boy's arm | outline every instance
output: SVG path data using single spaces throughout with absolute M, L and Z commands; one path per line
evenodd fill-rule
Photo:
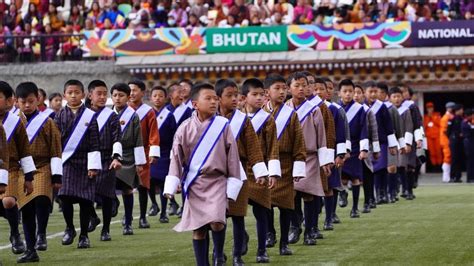
M 405 138 L 406 144 L 411 146 L 413 145 L 414 137 L 413 133 L 414 131 L 414 126 L 410 111 L 405 111 L 404 116 L 403 114 L 404 118 L 403 120 L 405 127 Z
M 160 156 L 160 141 L 156 116 L 153 110 L 150 110 L 145 119 L 147 119 L 147 121 L 149 136 L 148 134 L 150 148 L 149 153 L 149 157 L 155 157 L 159 158 Z
M 363 114 L 360 117 L 360 123 L 361 131 L 360 136 L 359 147 L 361 152 L 368 152 L 369 148 L 368 131 L 368 122 L 367 115 Z
M 147 163 L 146 156 L 143 144 L 143 140 L 141 130 L 140 122 L 139 118 L 135 113 L 132 118 L 133 119 L 131 123 L 132 129 L 133 131 L 132 136 L 135 138 L 130 140 L 130 141 L 134 141 L 134 157 L 135 165 L 137 166 L 144 165 Z
M 330 161 L 330 163 L 334 163 L 334 156 L 336 145 L 336 141 L 335 122 L 331 112 L 327 106 L 324 103 L 320 105 L 321 116 L 322 115 L 324 122 L 324 126 L 326 138 L 326 148 L 327 157 Z
M 178 130 L 175 135 L 171 152 L 170 157 L 170 165 L 168 175 L 166 176 L 164 188 L 162 193 L 166 196 L 171 197 L 176 193 L 181 182 L 183 177 L 183 168 L 185 157 L 184 158 L 183 144 L 184 146 L 183 139 L 182 130 Z
M 0 123 L 0 150 L 2 150 L 0 157 L 0 187 L 8 185 L 8 173 L 9 155 L 9 151 L 4 130 L 2 125 Z
M 62 152 L 61 139 L 60 133 L 56 125 L 52 120 L 48 119 L 47 126 L 48 131 L 50 150 L 50 157 L 51 159 L 50 164 L 52 179 L 52 184 L 61 184 L 62 182 L 61 180 L 63 172 L 61 156 L 62 156 Z
M 293 172 L 292 174 L 295 179 L 300 179 L 298 178 L 306 177 L 306 147 L 304 141 L 302 130 L 301 126 L 296 113 L 294 112 L 292 115 L 289 127 L 287 130 L 292 130 L 293 132 L 294 139 L 290 140 L 294 142 L 292 144 L 293 148 L 292 155 L 294 163 L 293 164 Z
M 370 139 L 372 143 L 372 150 L 374 153 L 378 153 L 381 151 L 379 139 L 378 130 L 378 126 L 375 114 L 370 110 L 366 113 L 368 114 L 367 120 L 368 118 L 368 126 L 370 130 L 371 139 Z
M 123 155 L 123 150 L 121 142 L 121 128 L 119 118 L 114 112 L 111 117 L 111 121 L 110 126 L 111 124 L 112 141 L 113 145 L 112 152 L 113 159 L 116 159 L 121 160 Z
M 388 146 L 389 148 L 393 148 L 397 147 L 397 143 L 398 144 L 393 123 L 392 118 L 388 110 L 385 105 L 382 105 L 381 110 L 378 112 L 381 112 L 382 120 L 384 123 L 383 125 L 384 127 L 387 134 L 387 138 Z M 378 125 L 378 126 L 382 126 L 382 125 Z
M 322 113 L 320 108 L 316 108 L 313 115 L 314 120 L 313 120 L 316 130 L 316 134 L 318 154 L 318 159 L 321 167 L 329 164 L 333 162 L 334 157 L 333 154 L 334 150 L 332 150 L 331 155 L 330 157 L 327 147 L 327 138 L 326 131 L 323 118 Z
M 346 113 L 343 108 L 340 108 L 339 111 L 340 116 L 344 123 L 344 129 L 346 141 L 346 153 L 350 153 L 352 150 L 352 145 L 351 140 L 349 123 L 347 117 Z
M 101 156 L 99 144 L 99 138 L 98 125 L 96 119 L 94 118 L 91 122 L 88 129 L 89 150 L 88 155 L 88 161 L 87 168 L 89 171 L 96 170 L 101 170 L 102 168 Z
M 227 189 L 226 193 L 228 198 L 235 201 L 240 193 L 240 190 L 243 184 L 241 180 L 240 169 L 240 158 L 237 143 L 234 138 L 229 125 L 227 125 L 223 132 L 223 136 L 221 136 L 225 138 L 225 144 L 227 149 L 226 153 L 227 159 Z
M 27 134 L 25 126 L 22 120 L 17 127 L 15 131 L 15 136 L 14 134 L 16 146 L 20 160 L 21 167 L 23 171 L 25 177 L 25 181 L 33 181 L 33 174 L 36 169 L 35 164 L 32 157 L 30 149 L 30 145 Z
M 274 119 L 272 117 L 268 118 L 268 119 L 264 128 L 267 131 L 264 133 L 264 137 L 266 148 L 267 154 L 266 154 L 268 161 L 268 166 L 269 176 L 277 177 L 281 177 L 281 167 L 279 157 L 279 145 L 277 137 L 277 132 L 276 125 Z
M 244 127 L 244 132 L 240 136 L 241 140 L 243 140 L 246 147 L 245 147 L 248 163 L 252 168 L 253 173 L 256 179 L 268 176 L 268 170 L 265 164 L 264 159 L 259 142 L 258 137 L 254 130 L 249 118 L 247 118 Z

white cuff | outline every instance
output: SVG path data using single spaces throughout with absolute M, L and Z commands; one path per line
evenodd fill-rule
M 303 161 L 294 161 L 293 168 L 293 177 L 306 177 L 306 163 Z
M 361 151 L 366 150 L 364 151 L 369 151 L 369 140 L 367 139 L 363 139 L 359 141 L 359 146 L 360 144 L 359 150 Z
M 388 142 L 388 146 L 391 148 L 393 147 L 397 147 L 398 145 L 398 144 L 395 134 L 390 134 L 392 135 L 388 135 L 387 138 Z
M 422 147 L 424 150 L 428 150 L 428 144 L 427 139 L 425 136 L 423 139 Z
M 160 146 L 152 145 L 151 147 L 150 145 L 149 157 L 160 157 Z
M 281 177 L 281 168 L 280 161 L 278 160 L 269 160 L 268 162 L 268 166 L 269 176 L 274 176 Z
M 21 158 L 20 161 L 21 166 L 24 174 L 32 172 L 36 170 L 36 169 L 32 156 L 26 156 L 28 157 Z
M 51 158 L 51 166 L 50 164 L 51 170 L 51 174 L 54 175 L 63 175 L 63 171 L 62 162 L 61 158 L 56 157 L 52 157 L 54 158 Z
M 318 158 L 320 166 L 323 166 L 328 164 L 331 163 L 330 158 L 328 158 L 328 151 L 327 147 L 322 147 L 318 149 Z
M 346 150 L 350 151 L 348 152 L 352 151 L 352 144 L 350 140 L 346 140 Z
M 119 142 L 115 142 L 113 145 L 113 150 L 112 154 L 114 155 L 116 154 L 120 156 L 121 158 L 123 154 L 122 144 Z
M 332 149 L 327 148 L 326 150 L 327 156 L 328 161 L 329 159 L 329 163 L 334 163 L 335 157 L 335 151 L 336 150 Z
M 147 162 L 145 154 L 144 147 L 143 146 L 139 146 L 134 148 L 134 155 L 135 165 L 145 165 Z
M 256 163 L 252 168 L 253 173 L 256 179 L 262 177 L 267 177 L 269 174 L 268 170 L 264 162 L 258 162 L 260 163 Z
M 98 151 L 94 151 L 96 152 L 89 152 L 88 155 L 88 170 L 100 170 L 102 169 L 101 158 L 101 153 Z
M 3 184 L 8 185 L 8 171 L 4 169 L 0 169 L 0 184 Z
M 413 143 L 413 134 L 410 132 L 405 132 L 405 143 L 409 145 L 412 145 Z
M 400 150 L 401 148 L 405 148 L 406 147 L 406 143 L 404 138 L 403 137 L 398 139 L 399 145 Z
M 243 185 L 243 181 L 240 180 L 240 179 L 233 177 L 229 177 L 227 180 L 227 186 L 226 190 L 227 198 L 231 199 L 234 201 L 237 199 L 241 189 Z
M 346 154 L 347 152 L 347 144 L 345 143 L 338 143 L 336 146 L 336 153 L 337 155 Z
M 421 129 L 419 128 L 420 129 L 416 129 L 414 132 L 415 141 L 419 141 L 421 140 L 422 142 L 423 138 L 423 134 Z
M 244 181 L 247 180 L 247 177 L 245 169 L 244 170 L 243 166 L 241 162 L 239 162 L 240 168 L 240 180 Z
M 379 141 L 376 141 L 372 143 L 372 151 L 375 153 L 379 153 L 381 150 Z
M 174 195 L 177 191 L 178 187 L 180 183 L 180 179 L 178 177 L 169 175 L 167 176 L 166 177 L 163 192 L 162 192 L 164 196 L 165 194 Z

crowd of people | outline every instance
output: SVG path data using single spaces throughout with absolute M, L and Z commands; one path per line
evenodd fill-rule
M 268 25 L 309 24 L 328 25 L 339 23 L 352 23 L 406 21 L 446 21 L 464 19 L 471 19 L 474 11 L 474 3 L 470 0 L 318 0 L 286 0 L 276 1 L 256 0 L 252 1 L 240 0 L 191 0 L 136 0 L 64 1 L 46 1 L 42 0 L 22 1 L 0 0 L 0 55 L 4 61 L 30 62 L 39 56 L 42 45 L 46 51 L 44 61 L 52 61 L 59 57 L 67 59 L 81 59 L 82 53 L 79 48 L 81 39 L 79 35 L 85 30 L 116 29 L 139 29 L 169 27 L 238 27 Z M 48 36 L 41 39 L 41 35 Z
M 166 88 L 157 85 L 149 90 L 141 80 L 115 84 L 110 88 L 102 80 L 93 80 L 86 88 L 78 79 L 65 82 L 63 94 L 55 93 L 49 96 L 49 107 L 45 105 L 46 93 L 31 82 L 20 83 L 15 90 L 5 81 L 0 81 L 0 193 L 2 200 L 0 214 L 8 220 L 13 254 L 22 254 L 18 259 L 20 263 L 39 261 L 38 251 L 47 250 L 46 231 L 54 194 L 60 200 L 65 226 L 62 245 L 71 245 L 75 242 L 74 203 L 80 206 L 80 231 L 77 248 L 90 248 L 89 234 L 102 222 L 101 241 L 111 241 L 110 222 L 119 210 L 117 191 L 121 193 L 124 212 L 122 223 L 124 236 L 133 235 L 132 218 L 135 188 L 138 192 L 140 218 L 137 225 L 141 230 L 151 227 L 146 217 L 160 215 L 160 223 L 169 223 L 169 212 L 182 218 L 173 230 L 193 232 L 193 246 L 197 265 L 209 265 L 209 244 L 213 240 L 212 265 L 225 265 L 226 257 L 223 252 L 228 218 L 233 224 L 232 265 L 244 265 L 243 257 L 248 251 L 249 236 L 244 222 L 250 205 L 256 222 L 257 240 L 256 263 L 270 262 L 267 250 L 279 243 L 279 254 L 285 256 L 294 254 L 288 245 L 298 243 L 302 234 L 304 245 L 311 246 L 324 237 L 321 230 L 333 230 L 341 220 L 336 213 L 337 206 L 347 207 L 349 190 L 352 195 L 352 207 L 347 217 L 356 218 L 373 211 L 378 205 L 398 202 L 400 196 L 413 201 L 420 168 L 426 158 L 426 143 L 422 115 L 412 99 L 413 91 L 405 85 L 390 88 L 384 83 L 368 82 L 360 86 L 347 79 L 335 84 L 327 78 L 321 79 L 308 72 L 294 72 L 286 79 L 278 74 L 269 74 L 263 82 L 253 77 L 239 85 L 228 79 L 219 80 L 214 85 L 183 80 Z M 451 147 L 458 147 L 461 134 L 470 149 L 474 144 L 474 119 L 471 111 L 463 118 L 459 106 L 448 105 L 448 133 Z M 95 200 L 102 203 L 102 221 L 94 208 Z M 452 151 L 452 173 L 456 170 L 456 157 L 460 150 Z M 20 212 L 26 246 L 18 229 Z M 468 153 L 470 165 L 468 177 L 472 182 L 472 154 Z M 183 206 L 179 208 L 175 198 L 181 192 Z M 361 186 L 364 193 L 363 206 L 359 208 Z M 143 102 L 148 90 L 152 105 Z M 280 224 L 279 242 L 274 223 Z M 114 106 L 106 106 L 109 93 Z M 275 219 L 275 208 L 279 208 L 279 219 Z M 320 223 L 319 218 L 324 212 L 324 221 Z

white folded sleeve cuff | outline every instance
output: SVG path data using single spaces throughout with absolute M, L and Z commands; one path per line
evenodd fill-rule
M 21 166 L 23 170 L 23 173 L 29 173 L 35 171 L 36 169 L 32 156 L 26 156 L 28 157 L 21 158 L 20 161 Z
M 51 157 L 51 174 L 54 175 L 63 175 L 62 159 L 57 157 L 53 157 L 52 159 Z
M 405 143 L 408 145 L 412 145 L 413 143 L 413 134 L 410 132 L 405 132 Z
M 243 181 L 247 180 L 247 177 L 245 169 L 244 170 L 243 166 L 241 162 L 239 162 L 240 166 L 240 179 Z
M 160 157 L 160 146 L 152 145 L 151 147 L 150 145 L 149 157 Z
M 428 150 L 428 144 L 427 139 L 425 136 L 423 139 L 422 147 L 424 150 Z
M 352 144 L 350 140 L 346 140 L 346 147 L 347 151 L 350 151 L 348 152 L 352 151 Z
M 233 177 L 229 177 L 227 180 L 227 186 L 226 190 L 227 198 L 228 198 L 234 201 L 237 199 L 241 189 L 243 185 L 243 181 L 240 180 L 240 179 Z
M 135 165 L 145 165 L 147 162 L 145 153 L 144 148 L 143 146 L 139 146 L 134 148 L 134 155 Z
M 269 176 L 274 176 L 281 177 L 281 168 L 280 161 L 278 160 L 269 160 L 268 162 L 268 166 Z
M 381 150 L 379 141 L 374 141 L 372 144 L 372 149 L 374 153 L 379 153 Z
M 369 151 L 369 140 L 367 139 L 363 139 L 359 141 L 360 149 L 360 151 Z
M 416 129 L 414 132 L 414 135 L 415 141 L 422 141 L 423 139 L 423 134 L 421 128 L 418 128 L 420 129 Z
M 387 138 L 388 142 L 388 146 L 391 148 L 393 147 L 397 147 L 398 145 L 398 144 L 395 134 L 390 134 L 392 135 L 388 135 Z
M 89 152 L 88 155 L 88 170 L 101 170 L 102 168 L 101 158 L 101 154 L 99 151 L 95 151 L 93 152 Z
M 320 166 L 323 166 L 328 164 L 331 163 L 330 158 L 327 156 L 329 155 L 327 147 L 322 147 L 318 149 L 318 158 Z
M 336 146 L 336 154 L 339 155 L 346 154 L 347 152 L 347 144 L 345 143 L 338 143 Z
M 253 173 L 255 177 L 255 178 L 266 177 L 269 175 L 268 169 L 267 168 L 264 162 L 258 162 L 260 163 L 256 163 L 252 168 Z
M 334 163 L 335 157 L 335 150 L 333 149 L 327 148 L 326 151 L 327 156 L 327 160 L 329 160 L 329 163 Z
M 403 137 L 398 139 L 399 147 L 401 149 L 406 147 L 406 143 L 404 138 Z
M 8 185 L 8 171 L 4 169 L 0 169 L 0 184 L 3 184 Z
M 306 163 L 303 161 L 294 161 L 293 168 L 293 173 L 292 171 L 293 177 L 306 177 Z
M 121 158 L 123 154 L 122 144 L 119 142 L 115 142 L 113 145 L 113 150 L 112 154 L 114 155 L 116 154 L 120 156 Z
M 169 175 L 167 176 L 166 177 L 163 191 L 163 195 L 167 194 L 172 195 L 174 195 L 177 191 L 180 183 L 180 179 L 178 177 Z

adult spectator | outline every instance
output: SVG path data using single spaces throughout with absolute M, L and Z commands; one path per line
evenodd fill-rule
M 71 12 L 68 20 L 67 23 L 68 24 L 72 25 L 73 30 L 76 32 L 80 32 L 81 30 L 84 26 L 84 17 L 81 13 L 79 6 L 76 5 L 71 8 Z
M 49 24 L 53 32 L 56 32 L 61 30 L 61 29 L 64 25 L 64 21 L 60 15 L 58 13 L 55 5 L 51 4 L 50 3 L 49 8 L 47 15 L 44 17 L 43 22 L 44 25 Z
M 248 8 L 245 4 L 245 0 L 235 0 L 235 4 L 229 9 L 229 16 L 233 16 L 235 20 L 236 24 L 242 24 L 246 25 L 249 23 L 250 17 L 250 13 Z
M 12 31 L 19 27 L 22 20 L 21 14 L 19 13 L 15 4 L 10 4 L 8 14 L 7 13 L 4 17 L 4 24 L 7 28 L 8 26 L 9 31 Z
M 293 14 L 294 16 L 294 9 L 292 4 L 287 2 L 285 1 L 287 0 L 281 0 L 280 2 L 274 5 L 274 10 L 275 14 L 277 12 L 281 14 L 281 22 L 284 24 L 288 25 L 292 23 L 294 19 Z
M 43 42 L 45 46 L 45 53 L 46 61 L 50 62 L 55 60 L 56 55 L 59 48 L 59 41 L 58 37 L 54 36 L 48 36 L 44 38 Z M 47 35 L 51 35 L 53 34 L 53 30 L 51 25 L 50 24 L 46 24 L 45 26 L 44 24 L 44 34 Z
M 34 58 L 34 55 L 33 48 L 36 42 L 37 44 L 37 39 L 31 36 L 37 34 L 32 31 L 32 25 L 29 23 L 24 23 L 24 30 L 18 34 L 16 45 L 19 57 L 20 62 L 32 62 Z
M 314 17 L 312 8 L 307 1 L 308 0 L 298 0 L 297 3 L 296 7 L 294 9 L 294 19 L 293 23 L 296 24 L 310 24 L 313 20 Z
M 443 182 L 447 182 L 450 180 L 451 162 L 451 153 L 449 145 L 450 145 L 448 135 L 448 125 L 450 121 L 454 116 L 453 108 L 455 107 L 455 102 L 449 102 L 445 105 L 446 109 L 446 112 L 441 119 L 440 124 L 440 144 L 442 149 L 443 155 L 443 162 L 442 166 L 443 174 L 443 179 L 442 177 Z
M 184 27 L 187 25 L 188 17 L 187 13 L 186 12 L 184 8 L 183 10 L 182 2 L 177 0 L 173 0 L 172 4 L 171 5 L 171 9 L 169 13 L 169 16 L 171 16 L 175 19 L 176 23 L 173 25 L 179 27 Z
M 443 163 L 442 152 L 440 142 L 440 127 L 441 117 L 439 113 L 434 111 L 434 105 L 431 101 L 426 104 L 426 113 L 423 120 L 425 132 L 427 140 L 430 163 L 434 166 L 439 166 Z
M 41 31 L 43 26 L 42 21 L 42 17 L 40 13 L 37 9 L 36 5 L 32 3 L 30 3 L 29 6 L 28 11 L 23 19 L 23 24 L 30 24 L 30 26 L 34 27 L 36 31 Z
M 11 31 L 7 27 L 3 25 L 1 21 L 0 22 L 0 62 L 3 61 L 9 62 L 14 60 L 16 56 L 16 51 L 14 47 L 14 40 L 12 37 Z
M 192 5 L 191 6 L 189 12 L 190 15 L 193 14 L 200 20 L 201 20 L 201 17 L 207 17 L 208 13 L 209 5 L 204 3 L 204 0 L 196 0 L 196 2 Z
M 194 14 L 190 14 L 189 16 L 188 23 L 186 27 L 188 29 L 190 29 L 201 26 L 199 25 L 199 21 L 198 17 Z
M 99 20 L 101 22 L 105 24 L 107 19 L 109 24 L 111 24 L 111 25 L 107 27 L 120 28 L 124 28 L 125 26 L 125 16 L 122 11 L 119 10 L 116 2 L 113 2 L 111 6 L 104 11 Z
M 98 3 L 99 2 L 93 2 L 91 6 L 90 10 L 88 10 L 86 18 L 91 20 L 92 23 L 96 26 L 100 26 L 101 23 L 100 19 L 103 15 L 103 12 L 100 7 Z
M 156 10 L 153 12 L 152 17 L 153 20 L 155 25 L 155 28 L 167 27 L 168 13 L 165 8 L 165 4 L 164 1 L 160 1 L 157 6 Z

